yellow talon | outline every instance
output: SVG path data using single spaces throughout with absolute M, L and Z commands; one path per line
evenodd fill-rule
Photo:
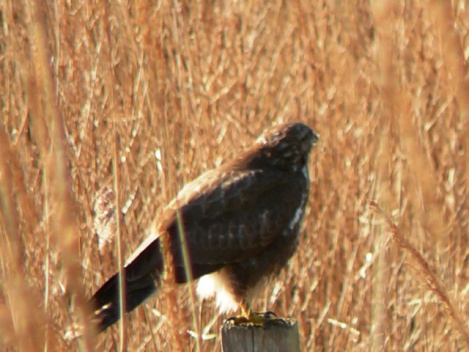
M 250 310 L 245 311 L 244 309 L 241 309 L 241 315 L 227 319 L 226 323 L 238 326 L 250 326 L 265 327 L 269 325 L 277 325 L 279 324 L 284 325 L 289 323 L 286 320 L 281 318 L 277 318 L 277 315 L 273 312 L 264 312 L 266 313 L 258 312 L 253 312 Z

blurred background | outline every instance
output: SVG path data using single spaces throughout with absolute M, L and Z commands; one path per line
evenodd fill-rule
M 280 278 L 265 288 L 253 307 L 259 311 L 270 310 L 298 320 L 303 351 L 414 351 L 467 350 L 468 279 L 469 97 L 466 66 L 469 16 L 466 1 L 256 1 L 95 1 L 35 0 L 5 1 L 0 2 L 0 85 L 1 93 L 0 142 L 0 349 L 6 351 L 123 350 L 126 345 L 129 351 L 220 351 L 219 329 L 223 321 L 211 301 L 190 305 L 190 286 L 170 288 L 129 315 L 125 337 L 115 327 L 98 336 L 89 331 L 80 339 L 66 339 L 67 329 L 76 322 L 90 327 L 86 299 L 117 270 L 119 237 L 124 258 L 147 236 L 152 220 L 186 183 L 249 146 L 268 126 L 287 121 L 301 121 L 312 127 L 321 137 L 310 158 L 311 193 L 298 252 Z M 411 247 L 393 239 L 384 217 L 370 209 L 370 200 L 375 200 Z M 409 247 L 420 253 L 423 263 Z

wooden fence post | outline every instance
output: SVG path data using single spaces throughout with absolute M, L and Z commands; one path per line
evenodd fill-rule
M 225 321 L 221 330 L 222 346 L 223 352 L 300 352 L 300 346 L 299 329 L 296 321 L 291 321 L 287 320 L 282 323 L 267 324 L 266 326 L 243 325 L 235 325 L 229 321 Z

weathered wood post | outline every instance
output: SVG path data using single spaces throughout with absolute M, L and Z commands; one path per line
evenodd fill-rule
M 300 352 L 300 342 L 298 325 L 296 321 L 285 320 L 267 324 L 263 326 L 259 326 L 244 324 L 236 325 L 228 320 L 223 325 L 221 330 L 222 346 L 223 352 Z

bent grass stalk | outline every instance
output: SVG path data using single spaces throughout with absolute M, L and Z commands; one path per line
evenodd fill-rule
M 388 232 L 391 238 L 397 245 L 400 249 L 409 254 L 412 261 L 411 267 L 415 268 L 416 274 L 417 272 L 416 278 L 424 284 L 438 299 L 442 305 L 445 311 L 451 318 L 454 323 L 455 328 L 459 331 L 466 344 L 466 347 L 469 348 L 469 332 L 463 319 L 456 309 L 452 299 L 430 266 L 420 253 L 407 241 L 401 233 L 398 227 L 390 218 L 379 206 L 376 202 L 370 200 L 369 204 L 373 211 L 383 218 L 389 227 Z

